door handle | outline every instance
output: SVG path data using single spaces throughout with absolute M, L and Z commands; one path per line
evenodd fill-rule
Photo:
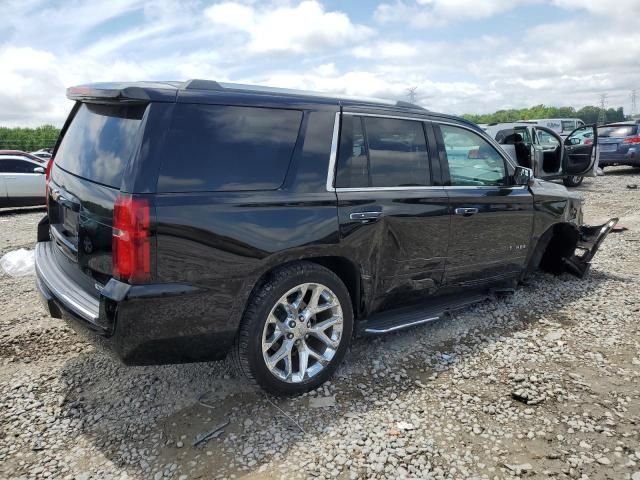
M 467 208 L 457 208 L 455 209 L 455 213 L 456 215 L 469 216 L 473 215 L 477 213 L 478 213 L 478 208 L 471 208 L 465 207 Z
M 353 212 L 349 216 L 351 220 L 360 220 L 365 222 L 378 219 L 382 215 L 382 211 L 368 211 L 366 212 Z

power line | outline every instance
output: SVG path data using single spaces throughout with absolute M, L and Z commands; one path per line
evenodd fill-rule
M 606 109 L 607 95 L 608 94 L 604 93 L 600 95 L 600 109 L 598 117 L 598 124 L 605 124 L 606 122 Z
M 416 102 L 416 92 L 418 88 L 417 86 L 414 86 L 407 88 L 407 95 L 409 99 L 409 102 L 414 103 Z
M 633 89 L 631 92 L 631 115 L 633 119 L 637 113 L 637 89 Z

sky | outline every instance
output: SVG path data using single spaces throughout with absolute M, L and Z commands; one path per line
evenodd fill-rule
M 199 78 L 401 100 L 408 100 L 408 89 L 415 87 L 415 102 L 431 110 L 455 114 L 492 112 L 499 109 L 526 107 L 539 104 L 580 107 L 599 103 L 601 94 L 607 94 L 607 106 L 631 108 L 631 89 L 637 89 L 640 98 L 640 0 L 371 0 L 240 1 L 171 0 L 0 0 L 0 126 L 37 126 L 48 122 L 60 127 L 73 104 L 64 95 L 68 86 L 101 81 L 180 80 Z

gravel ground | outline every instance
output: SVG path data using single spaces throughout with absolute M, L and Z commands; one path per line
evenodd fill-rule
M 356 340 L 334 380 L 311 394 L 288 400 L 266 397 L 235 376 L 228 362 L 152 367 L 124 367 L 84 342 L 61 322 L 45 315 L 39 304 L 32 277 L 14 279 L 0 273 L 0 478 L 130 479 L 193 478 L 541 478 L 640 479 L 640 213 L 640 191 L 625 188 L 638 180 L 638 170 L 609 168 L 606 176 L 584 181 L 587 220 L 593 223 L 618 215 L 629 231 L 611 234 L 596 257 L 590 276 L 582 281 L 570 276 L 537 275 L 513 295 L 460 312 L 450 319 L 382 338 Z M 0 212 L 0 254 L 22 247 L 31 247 L 42 210 Z M 195 437 L 228 420 L 224 434 L 193 447 Z

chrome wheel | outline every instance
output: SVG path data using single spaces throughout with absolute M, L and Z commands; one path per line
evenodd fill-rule
M 262 349 L 264 362 L 270 372 L 279 379 L 291 383 L 299 383 L 317 375 L 331 362 L 341 342 L 343 327 L 343 312 L 338 298 L 333 291 L 324 285 L 317 283 L 304 283 L 290 290 L 281 297 L 271 310 L 263 329 L 262 340 Z

